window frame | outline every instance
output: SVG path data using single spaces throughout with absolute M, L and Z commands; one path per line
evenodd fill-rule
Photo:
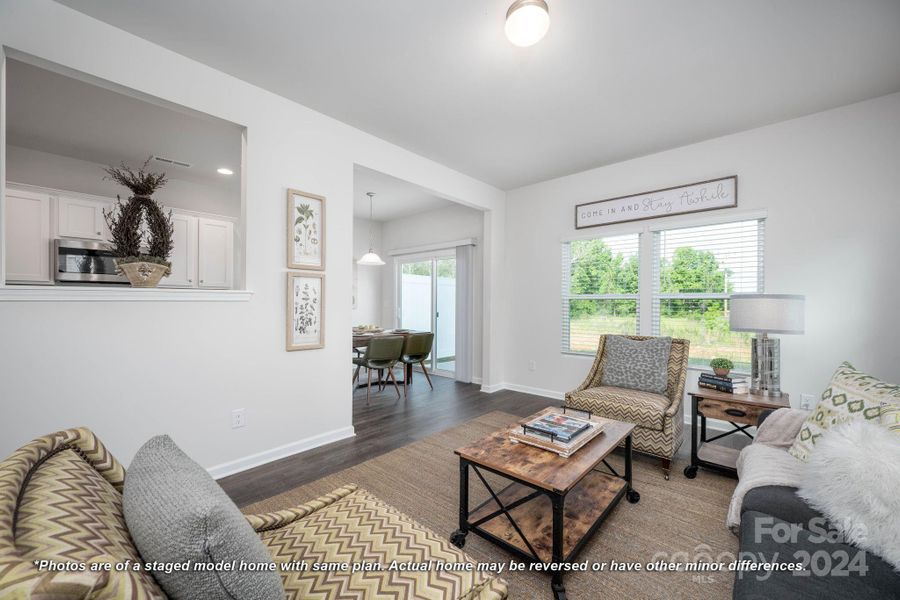
M 656 259 L 655 234 L 662 231 L 756 220 L 763 221 L 763 231 L 768 226 L 766 209 L 724 209 L 721 214 L 699 213 L 656 219 L 639 224 L 618 224 L 594 228 L 592 232 L 560 238 L 560 247 L 562 268 L 561 275 L 561 309 L 560 338 L 560 354 L 581 357 L 594 357 L 594 352 L 575 351 L 568 349 L 570 340 L 568 305 L 569 299 L 628 299 L 632 296 L 637 297 L 637 335 L 651 336 L 658 335 L 659 313 L 658 299 L 674 298 L 679 299 L 693 297 L 700 299 L 728 299 L 731 294 L 656 294 L 654 277 L 657 273 L 653 263 Z M 570 282 L 570 263 L 567 249 L 572 241 L 599 239 L 621 236 L 638 233 L 639 281 L 638 295 L 566 295 Z M 760 293 L 764 293 L 767 254 L 764 238 L 761 247 L 759 286 Z M 689 365 L 688 369 L 699 369 L 697 365 Z

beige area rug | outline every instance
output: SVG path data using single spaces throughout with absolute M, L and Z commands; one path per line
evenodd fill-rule
M 738 540 L 725 526 L 727 506 L 736 482 L 732 479 L 701 471 L 693 481 L 682 477 L 683 462 L 673 467 L 671 481 L 665 481 L 657 461 L 637 455 L 634 462 L 634 487 L 642 494 L 636 506 L 622 500 L 578 557 L 578 561 L 644 563 L 661 559 L 672 562 L 717 561 L 729 563 L 738 549 Z M 244 508 L 247 513 L 274 511 L 303 503 L 348 483 L 356 483 L 434 531 L 447 536 L 457 528 L 458 502 L 458 460 L 452 451 L 519 419 L 503 412 L 492 412 L 345 470 Z M 731 599 L 733 574 L 725 572 L 708 574 L 645 572 L 569 573 L 564 579 L 569 597 L 575 600 L 603 599 Z M 549 577 L 536 573 L 506 572 L 501 575 L 508 581 L 511 599 L 550 598 Z M 464 550 L 476 561 L 506 562 L 513 556 L 475 535 L 470 533 Z M 489 497 L 479 480 L 471 474 L 470 506 Z M 620 473 L 623 460 L 617 454 L 610 462 Z

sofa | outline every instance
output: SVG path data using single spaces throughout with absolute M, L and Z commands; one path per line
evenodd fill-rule
M 672 460 L 683 442 L 684 414 L 683 399 L 688 362 L 690 341 L 683 339 L 673 339 L 667 367 L 667 386 L 665 395 L 623 388 L 601 385 L 605 357 L 606 335 L 601 335 L 593 364 L 582 384 L 565 395 L 566 406 L 587 411 L 608 418 L 635 424 L 632 440 L 634 451 L 660 458 L 665 478 L 668 479 Z M 622 336 L 632 340 L 648 340 L 653 338 L 644 336 Z
M 168 598 L 149 571 L 76 569 L 78 564 L 142 562 L 125 523 L 122 506 L 125 469 L 89 429 L 79 428 L 62 431 L 34 440 L 0 463 L 0 598 L 22 600 L 124 600 L 164 599 Z M 293 561 L 322 562 L 368 562 L 412 561 L 473 562 L 469 557 L 440 537 L 355 485 L 348 485 L 306 504 L 272 513 L 245 516 L 277 563 Z M 508 596 L 504 580 L 474 569 L 470 571 L 377 571 L 353 573 L 349 571 L 292 571 L 280 573 L 287 599 L 428 597 L 473 600 L 500 600 Z M 56 561 L 55 569 L 39 569 L 36 561 Z
M 740 549 L 738 558 L 757 562 L 804 562 L 805 573 L 779 571 L 758 575 L 752 572 L 736 573 L 733 591 L 733 600 L 768 600 L 784 598 L 818 600 L 834 599 L 847 600 L 881 600 L 900 597 L 900 574 L 889 564 L 877 555 L 865 551 L 842 539 L 823 516 L 796 493 L 797 487 L 789 485 L 763 485 L 744 491 L 740 505 L 739 530 Z M 745 479 L 765 477 L 766 473 L 747 473 L 748 469 L 777 469 L 777 459 L 743 463 L 739 461 L 739 475 Z M 768 410 L 761 418 L 756 443 L 765 438 L 764 421 L 774 413 Z M 795 430 L 782 432 L 786 440 L 794 439 L 802 421 L 794 419 Z M 789 469 L 781 478 L 785 483 L 791 478 Z M 787 456 L 786 446 L 776 449 Z M 779 409 L 780 413 L 785 415 L 793 409 Z

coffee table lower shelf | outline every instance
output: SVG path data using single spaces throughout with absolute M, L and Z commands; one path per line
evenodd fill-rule
M 627 485 L 624 480 L 605 473 L 594 471 L 583 479 L 577 488 L 566 497 L 563 521 L 563 553 L 565 562 L 572 560 L 590 536 L 625 493 Z M 553 512 L 552 501 L 546 494 L 542 494 L 510 510 L 509 513 L 531 544 L 541 562 L 553 562 L 552 550 Z M 511 546 L 527 558 L 532 559 L 527 545 L 504 514 L 500 512 L 479 526 L 470 526 L 469 530 L 489 539 L 493 542 Z M 534 492 L 530 487 L 513 482 L 496 494 L 504 505 L 508 506 Z M 496 504 L 491 498 L 472 510 L 469 517 L 470 523 L 475 523 L 497 512 Z

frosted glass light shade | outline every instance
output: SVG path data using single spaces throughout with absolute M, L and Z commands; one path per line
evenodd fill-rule
M 370 249 L 369 251 L 360 258 L 356 263 L 360 265 L 373 266 L 383 266 L 385 263 L 379 256 Z
M 531 46 L 541 40 L 547 34 L 550 24 L 549 10 L 545 0 L 517 0 L 510 7 L 507 13 L 505 28 L 506 35 L 510 42 L 519 47 Z
M 730 297 L 729 306 L 729 313 L 730 327 L 732 331 L 758 332 L 784 334 L 803 334 L 805 328 L 804 313 L 805 297 L 801 295 L 773 294 L 735 294 Z

